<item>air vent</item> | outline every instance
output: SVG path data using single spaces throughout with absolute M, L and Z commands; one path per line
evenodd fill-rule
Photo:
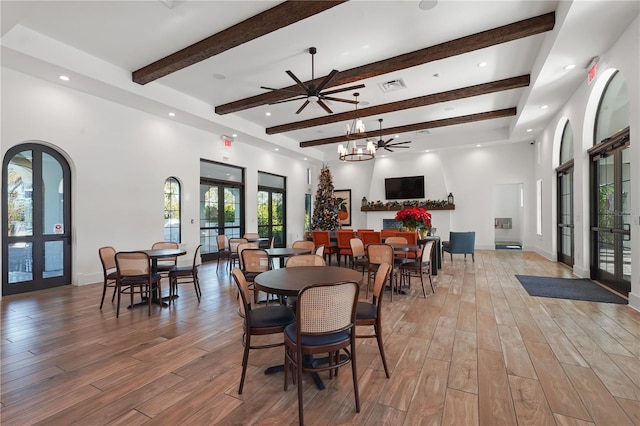
M 400 90 L 406 88 L 406 86 L 402 79 L 397 79 L 393 80 L 381 83 L 378 84 L 384 94 L 385 93 Z

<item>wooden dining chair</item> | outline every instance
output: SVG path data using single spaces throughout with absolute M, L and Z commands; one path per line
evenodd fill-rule
M 169 278 L 170 290 L 169 288 L 170 304 L 174 298 L 178 296 L 178 285 L 183 284 L 193 284 L 198 301 L 200 302 L 202 294 L 198 274 L 198 269 L 201 263 L 200 253 L 202 245 L 198 245 L 195 251 L 192 265 L 188 266 L 176 266 L 168 274 Z
M 325 259 L 328 259 L 328 264 L 331 265 L 331 254 L 338 254 L 338 247 L 336 242 L 331 242 L 330 231 L 312 231 L 312 239 L 315 246 L 323 245 L 325 246 L 324 253 Z
M 383 243 L 388 237 L 390 237 L 395 236 L 398 231 L 399 233 L 398 229 L 382 229 L 381 232 L 381 238 Z
M 153 274 L 151 268 L 150 257 L 146 253 L 137 251 L 131 252 L 117 252 L 115 257 L 117 272 L 117 296 L 116 317 L 119 317 L 119 313 L 121 300 L 121 294 L 130 294 L 130 304 L 133 306 L 134 294 L 139 294 L 143 297 L 147 297 L 148 307 L 148 314 L 151 315 L 151 307 L 154 297 L 154 292 L 159 298 L 161 295 L 161 277 L 159 273 Z
M 254 294 L 254 302 L 258 304 L 259 298 L 259 291 L 255 288 L 254 281 L 256 276 L 261 273 L 271 269 L 271 261 L 270 257 L 265 249 L 260 249 L 256 243 L 246 243 L 249 244 L 256 244 L 256 247 L 240 247 L 239 250 L 241 268 L 246 280 L 252 287 Z M 270 294 L 267 294 L 266 302 L 268 303 Z
M 117 269 L 115 259 L 116 250 L 110 246 L 107 246 L 99 248 L 99 255 L 103 270 L 103 288 L 100 309 L 102 309 L 104 300 L 106 294 L 107 288 L 114 288 L 111 301 L 113 303 L 116 294 L 117 286 Z
M 387 237 L 385 240 L 385 244 L 408 244 L 407 239 L 403 237 L 395 236 L 390 236 L 392 237 Z M 407 255 L 407 252 L 403 251 L 401 252 L 394 252 L 394 257 L 400 259 L 406 259 Z
M 353 281 L 318 284 L 305 287 L 299 292 L 295 322 L 286 326 L 284 331 L 285 347 L 284 390 L 288 390 L 288 373 L 293 367 L 298 395 L 299 424 L 304 425 L 304 407 L 303 396 L 304 384 L 302 378 L 304 372 L 330 371 L 330 375 L 339 368 L 351 363 L 356 412 L 360 413 L 360 404 L 356 361 L 355 324 L 359 285 Z M 308 357 L 329 353 L 329 363 L 316 365 L 307 361 Z
M 292 311 L 283 305 L 274 305 L 262 307 L 255 309 L 251 301 L 251 292 L 246 281 L 243 273 L 239 268 L 235 268 L 232 272 L 239 294 L 238 300 L 239 304 L 238 314 L 243 318 L 243 334 L 241 339 L 244 349 L 242 361 L 242 370 L 240 382 L 238 390 L 238 394 L 242 394 L 248 363 L 249 351 L 252 349 L 263 349 L 276 347 L 284 345 L 284 341 L 259 345 L 253 345 L 251 340 L 252 336 L 278 334 L 283 333 L 284 329 L 295 321 L 295 316 Z
M 433 294 L 435 292 L 431 275 L 432 268 L 431 267 L 431 258 L 435 243 L 434 241 L 427 241 L 422 251 L 420 259 L 404 263 L 399 267 L 402 282 L 406 280 L 408 288 L 410 288 L 412 276 L 419 276 L 422 287 L 423 295 L 426 299 L 426 293 L 424 285 L 424 274 L 428 275 Z
M 351 230 L 337 230 L 338 256 L 338 267 L 344 258 L 344 266 L 350 265 L 352 254 L 350 243 L 351 239 L 356 237 L 355 231 Z
M 363 277 L 369 262 L 362 240 L 359 238 L 352 238 L 350 241 L 350 245 L 352 253 L 351 258 L 351 262 L 352 268 L 362 270 Z
M 375 231 L 371 232 L 362 232 L 361 234 L 361 238 L 366 249 L 369 244 L 378 244 L 382 243 L 381 234 L 379 231 Z
M 244 238 L 229 238 L 229 247 L 230 251 L 229 260 L 229 271 L 231 271 L 235 266 L 239 265 L 238 245 L 244 243 L 250 242 Z
M 228 261 L 230 260 L 231 250 L 230 251 L 229 239 L 226 235 L 222 234 L 216 236 L 216 239 L 218 251 L 218 256 L 216 268 L 216 272 L 218 271 L 220 262 L 221 260 L 225 259 Z
M 315 249 L 315 245 L 313 241 L 303 240 L 297 240 L 292 243 L 292 248 L 300 248 L 309 250 L 310 254 L 314 253 Z
M 169 257 L 158 259 L 157 264 L 157 272 L 164 278 L 168 278 L 168 274 L 173 268 L 177 266 L 177 256 Z M 175 242 L 160 241 L 153 244 L 151 248 L 154 250 L 163 249 L 179 249 L 179 244 Z
M 367 268 L 367 280 L 366 297 L 368 300 L 369 294 L 369 290 L 371 283 L 375 278 L 375 275 L 381 263 L 386 262 L 391 265 L 390 280 L 389 280 L 391 289 L 390 294 L 391 292 L 390 300 L 393 301 L 394 283 L 397 287 L 397 279 L 396 275 L 397 271 L 394 260 L 394 250 L 389 244 L 372 244 L 368 246 L 367 254 L 369 262 Z
M 255 239 L 253 240 L 260 238 L 260 234 L 258 233 L 245 233 L 242 237 L 246 239 L 249 240 Z
M 386 282 L 390 275 L 391 265 L 387 262 L 381 262 L 375 275 L 371 301 L 358 301 L 356 311 L 356 326 L 357 330 L 363 327 L 372 326 L 374 334 L 356 334 L 356 338 L 376 338 L 386 376 L 388 379 L 390 376 L 385 355 L 382 334 L 382 298 Z
M 401 232 L 397 232 L 396 235 L 398 237 L 403 237 L 407 240 L 407 244 L 414 245 L 418 245 L 418 234 L 416 231 L 410 232 L 405 231 Z M 419 249 L 418 251 L 410 251 L 406 253 L 406 257 L 410 259 L 415 259 L 419 258 L 422 254 L 422 250 Z

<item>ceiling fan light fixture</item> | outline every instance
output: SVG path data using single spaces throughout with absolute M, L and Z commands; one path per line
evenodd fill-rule
M 363 122 L 357 115 L 357 107 L 358 103 L 357 98 L 360 93 L 354 93 L 355 101 L 355 109 L 356 115 L 353 121 L 347 124 L 347 128 L 346 132 L 347 142 L 346 146 L 339 144 L 338 149 L 339 160 L 347 162 L 357 162 L 370 160 L 375 157 L 376 146 L 371 141 L 367 141 L 365 148 L 357 145 L 356 140 L 362 138 L 366 138 L 365 127 Z

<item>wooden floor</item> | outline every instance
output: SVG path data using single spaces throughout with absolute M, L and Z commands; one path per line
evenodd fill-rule
M 515 278 L 515 274 L 570 277 L 570 270 L 528 251 L 478 251 L 475 263 L 456 255 L 452 264 L 447 257 L 436 280 L 436 292 L 424 299 L 414 283 L 410 295 L 396 295 L 392 303 L 385 296 L 384 319 L 385 346 L 392 378 L 386 379 L 374 339 L 361 340 L 356 352 L 362 410 L 356 414 L 349 370 L 330 381 L 325 375 L 326 389 L 319 392 L 310 381 L 304 381 L 305 419 L 308 425 L 359 424 L 416 425 L 640 425 L 640 313 L 622 305 L 530 297 Z M 117 320 L 109 299 L 99 311 L 101 285 L 59 288 L 26 295 L 5 297 L 2 301 L 1 425 L 125 425 L 297 424 L 296 386 L 283 391 L 283 374 L 263 375 L 265 367 L 283 362 L 283 348 L 252 351 L 243 395 L 237 395 L 241 364 L 241 321 L 236 312 L 235 286 L 226 271 L 216 274 L 215 264 L 201 267 L 203 301 L 199 305 L 191 287 L 182 287 L 176 304 L 163 310 L 155 306 L 150 318 L 144 308 L 123 311 Z

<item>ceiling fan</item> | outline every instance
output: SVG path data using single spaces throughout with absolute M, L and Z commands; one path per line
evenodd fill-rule
M 394 152 L 392 148 L 410 148 L 407 146 L 398 146 L 403 145 L 411 143 L 411 141 L 408 141 L 389 143 L 395 139 L 391 137 L 389 140 L 385 141 L 382 140 L 382 123 L 383 119 L 378 119 L 380 126 L 380 138 L 377 142 L 376 147 L 376 151 L 381 148 L 383 148 L 390 152 Z
M 261 86 L 262 89 L 292 93 L 291 98 L 271 103 L 275 104 L 300 100 L 306 100 L 296 112 L 298 115 L 309 103 L 315 103 L 324 109 L 328 114 L 333 112 L 324 101 L 336 101 L 354 104 L 356 101 L 328 96 L 333 94 L 356 89 L 365 88 L 364 84 L 357 85 L 323 92 L 323 90 L 339 71 L 334 69 L 316 86 L 314 72 L 314 56 L 317 51 L 315 47 L 310 47 L 308 51 L 311 55 L 312 61 L 312 77 L 311 82 L 308 87 L 289 70 L 285 71 L 296 83 L 302 90 L 302 92 L 286 89 L 278 89 Z

